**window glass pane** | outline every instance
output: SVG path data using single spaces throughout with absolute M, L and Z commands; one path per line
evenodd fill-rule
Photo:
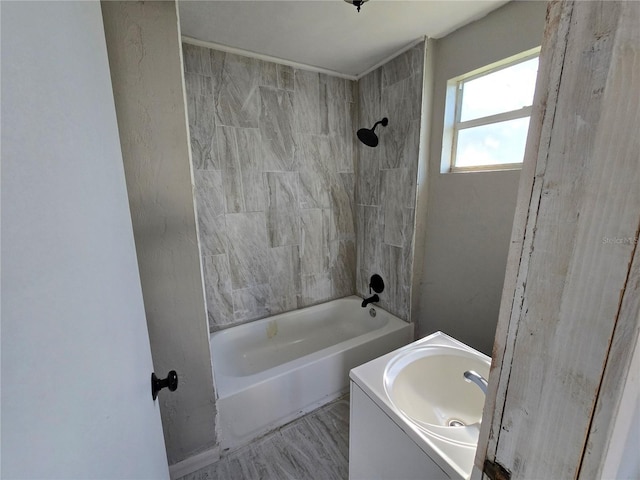
M 528 117 L 459 130 L 455 162 L 455 167 L 468 167 L 517 163 L 522 162 L 524 155 L 525 146 L 529 123 Z
M 463 82 L 463 91 L 461 111 L 461 121 L 465 121 L 518 109 L 531 105 L 535 87 L 538 64 L 538 56 L 531 59 L 472 80 Z

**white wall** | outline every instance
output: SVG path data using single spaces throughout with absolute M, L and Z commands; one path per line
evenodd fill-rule
M 150 479 L 169 478 L 158 405 L 151 398 L 149 378 L 152 366 L 121 155 L 100 8 L 98 2 L 1 2 L 2 88 L 2 391 L 1 478 L 127 478 Z
M 179 379 L 179 389 L 171 394 L 161 393 L 161 410 L 169 463 L 174 464 L 215 445 L 215 404 L 209 345 L 209 336 L 196 228 L 182 70 L 180 33 L 175 2 L 103 2 L 102 6 L 112 80 L 140 273 L 154 364 L 157 374 L 164 377 L 169 370 L 176 369 Z
M 519 179 L 519 171 L 440 174 L 446 83 L 449 79 L 540 45 L 545 23 L 546 2 L 538 1 L 515 1 L 435 42 L 435 52 L 432 124 L 428 180 L 427 212 L 423 207 L 417 214 L 417 218 L 427 217 L 425 244 L 415 246 L 424 249 L 421 284 L 416 293 L 419 298 L 416 315 L 419 337 L 441 330 L 487 354 L 491 354 L 500 300 Z

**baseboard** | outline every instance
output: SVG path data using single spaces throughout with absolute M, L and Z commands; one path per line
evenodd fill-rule
M 192 456 L 180 462 L 169 466 L 169 471 L 171 480 L 175 480 L 198 470 L 219 460 L 220 456 L 220 450 L 218 446 Z

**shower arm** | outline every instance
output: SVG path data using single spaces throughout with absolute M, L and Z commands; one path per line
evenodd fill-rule
M 388 121 L 387 117 L 385 117 L 381 120 L 376 122 L 371 129 L 372 132 L 374 132 L 376 128 L 379 124 L 381 124 L 386 127 L 388 123 Z

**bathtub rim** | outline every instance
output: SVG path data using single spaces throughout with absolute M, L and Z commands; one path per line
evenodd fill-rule
M 326 357 L 336 355 L 350 347 L 355 347 L 411 325 L 413 329 L 413 335 L 415 335 L 415 326 L 410 322 L 402 319 L 376 305 L 369 305 L 369 307 L 385 313 L 388 317 L 386 324 L 379 328 L 337 343 L 259 372 L 244 376 L 235 376 L 225 375 L 216 371 L 215 365 L 213 340 L 214 336 L 224 337 L 226 335 L 220 335 L 230 330 L 234 327 L 210 333 L 211 357 L 211 363 L 213 372 L 216 395 L 216 399 L 227 398 L 254 386 L 285 375 L 294 368 L 298 368 L 313 364 Z M 282 315 L 292 315 L 301 314 L 310 309 L 336 301 L 346 299 L 356 300 L 361 303 L 362 298 L 356 295 L 351 295 L 301 309 L 285 312 L 244 324 L 236 325 L 240 327 L 247 325 L 257 328 Z

